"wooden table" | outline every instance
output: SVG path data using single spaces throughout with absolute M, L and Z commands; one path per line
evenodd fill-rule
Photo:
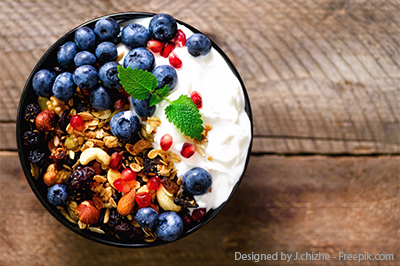
M 399 2 L 394 0 L 285 0 L 253 1 L 247 0 L 169 1 L 29 0 L 1 0 L 0 5 L 0 158 L 1 162 L 0 177 L 0 265 L 251 265 L 252 261 L 236 260 L 240 254 L 250 254 L 255 262 L 257 254 L 278 255 L 278 260 L 260 262 L 278 265 L 399 265 L 400 259 L 399 193 L 400 185 L 399 128 L 400 106 L 400 65 Z M 94 17 L 124 11 L 165 12 L 196 27 L 211 37 L 231 58 L 245 82 L 251 101 L 254 118 L 254 143 L 250 163 L 243 182 L 231 201 L 215 219 L 199 231 L 175 243 L 155 248 L 139 250 L 120 249 L 91 242 L 69 231 L 51 216 L 33 195 L 20 167 L 15 140 L 15 120 L 20 95 L 28 75 L 48 47 L 67 31 Z M 392 260 L 356 262 L 339 258 L 339 254 L 367 254 L 393 254 Z M 293 260 L 297 253 L 330 256 L 330 260 Z M 292 254 L 292 260 L 287 262 L 282 261 L 282 254 Z

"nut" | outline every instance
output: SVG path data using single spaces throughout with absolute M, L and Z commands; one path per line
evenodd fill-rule
M 76 210 L 77 213 L 80 221 L 85 224 L 90 224 L 90 225 L 94 224 L 98 221 L 100 217 L 100 213 L 98 209 L 94 206 L 93 202 L 88 200 L 86 200 L 81 203 L 78 206 Z
M 56 115 L 53 111 L 47 110 L 45 110 L 38 114 L 35 120 L 35 124 L 38 130 L 43 131 L 53 131 L 56 123 Z
M 122 196 L 120 200 L 118 201 L 117 210 L 120 215 L 125 216 L 131 213 L 135 205 L 135 201 L 136 191 L 135 189 L 131 189 L 129 192 Z
M 57 171 L 56 163 L 52 163 L 54 164 L 50 164 L 47 169 L 46 172 L 43 177 L 44 183 L 48 186 L 52 186 L 56 184 L 62 184 L 65 179 L 65 175 L 60 175 L 59 171 Z
M 100 163 L 103 170 L 107 169 L 108 166 L 110 162 L 110 157 L 105 151 L 100 148 L 94 147 L 90 147 L 92 148 L 88 148 L 83 151 L 80 157 L 80 163 L 83 165 L 87 165 L 90 161 L 95 160 Z

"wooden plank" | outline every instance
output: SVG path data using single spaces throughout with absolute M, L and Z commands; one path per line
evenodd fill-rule
M 32 265 L 69 265 L 128 264 L 134 261 L 137 265 L 159 265 L 161 261 L 167 265 L 233 265 L 249 265 L 249 261 L 235 261 L 235 252 L 246 254 L 265 254 L 286 253 L 294 255 L 298 253 L 315 253 L 330 254 L 331 261 L 298 261 L 298 265 L 341 265 L 346 262 L 338 259 L 338 252 L 350 254 L 394 254 L 394 261 L 384 261 L 384 265 L 398 265 L 400 258 L 398 252 L 400 247 L 399 214 L 400 199 L 397 194 L 400 188 L 399 177 L 400 156 L 360 157 L 289 156 L 253 156 L 243 181 L 232 199 L 217 217 L 201 230 L 175 243 L 156 248 L 130 251 L 106 246 L 89 241 L 69 231 L 53 218 L 41 205 L 32 192 L 23 175 L 16 153 L 0 152 L 0 209 L 1 215 L 0 264 L 5 266 Z M 358 261 L 347 261 L 345 265 L 359 265 Z M 282 265 L 283 261 L 271 261 L 270 265 Z M 370 261 L 368 265 L 382 265 L 377 261 Z M 202 261 L 198 260 L 201 255 Z

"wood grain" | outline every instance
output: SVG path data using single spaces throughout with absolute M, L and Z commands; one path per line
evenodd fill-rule
M 34 265 L 130 265 L 161 265 L 249 265 L 249 261 L 235 261 L 235 252 L 246 254 L 257 253 L 261 254 L 288 253 L 317 253 L 330 254 L 331 258 L 341 252 L 356 254 L 367 252 L 374 254 L 394 254 L 394 260 L 383 263 L 369 262 L 361 265 L 398 265 L 400 259 L 398 251 L 400 247 L 399 229 L 399 171 L 400 157 L 359 157 L 289 156 L 253 156 L 242 184 L 232 199 L 217 217 L 199 231 L 173 244 L 141 250 L 129 250 L 110 247 L 89 241 L 66 229 L 43 208 L 30 189 L 19 165 L 17 154 L 0 152 L 0 157 L 3 168 L 0 178 L 0 210 L 1 214 L 0 264 L 5 266 Z M 344 261 L 332 259 L 328 261 L 297 261 L 297 265 L 343 265 Z M 283 265 L 281 261 L 271 261 L 270 265 Z M 360 265 L 358 262 L 347 261 L 346 265 Z

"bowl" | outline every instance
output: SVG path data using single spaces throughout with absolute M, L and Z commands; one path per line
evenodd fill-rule
M 154 16 L 155 14 L 151 13 L 135 12 L 127 12 L 125 13 L 118 13 L 96 18 L 81 25 L 73 29 L 56 41 L 44 54 L 40 59 L 32 71 L 23 90 L 20 100 L 18 109 L 16 137 L 20 162 L 27 180 L 32 190 L 38 199 L 51 215 L 67 228 L 77 234 L 83 237 L 99 243 L 119 247 L 136 248 L 157 246 L 169 243 L 158 239 L 153 242 L 148 242 L 138 239 L 119 239 L 112 235 L 101 234 L 87 230 L 80 230 L 77 225 L 67 220 L 56 207 L 50 204 L 47 199 L 47 194 L 48 188 L 44 183 L 42 178 L 35 178 L 31 171 L 31 164 L 28 159 L 29 153 L 28 148 L 24 145 L 22 136 L 25 131 L 30 130 L 30 123 L 24 119 L 24 111 L 29 103 L 36 102 L 38 97 L 32 87 L 32 81 L 34 74 L 40 70 L 45 68 L 49 69 L 55 66 L 55 62 L 57 62 L 57 51 L 60 46 L 66 42 L 74 40 L 74 34 L 77 29 L 81 27 L 86 26 L 93 28 L 96 22 L 105 17 L 111 17 L 120 23 L 134 19 Z M 217 215 L 225 206 L 238 188 L 242 180 L 249 161 L 253 136 L 253 126 L 252 115 L 249 98 L 243 82 L 238 72 L 226 54 L 211 40 L 212 45 L 222 56 L 234 74 L 238 79 L 242 87 L 245 101 L 245 110 L 249 118 L 251 126 L 251 138 L 247 153 L 245 165 L 243 172 L 230 194 L 229 198 L 216 209 L 212 209 L 197 223 L 185 230 L 176 241 L 185 237 L 200 229 Z M 201 33 L 199 30 L 181 21 L 175 20 L 195 33 Z

